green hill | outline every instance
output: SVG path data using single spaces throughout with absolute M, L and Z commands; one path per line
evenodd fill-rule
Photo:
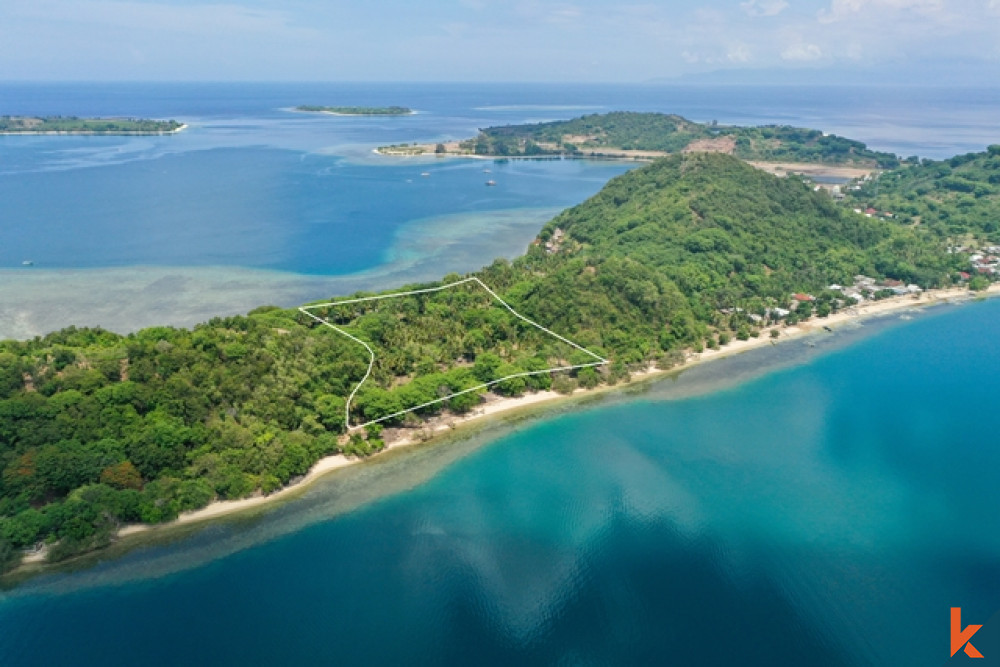
M 486 128 L 475 138 L 462 143 L 462 149 L 474 154 L 500 156 L 564 155 L 584 155 L 609 151 L 646 151 L 674 153 L 686 150 L 726 152 L 748 161 L 780 161 L 891 168 L 898 166 L 899 159 L 891 154 L 870 150 L 863 143 L 809 129 L 782 126 L 742 127 L 695 123 L 679 116 L 656 113 L 613 112 L 583 116 L 573 120 Z
M 32 340 L 0 342 L 0 562 L 15 562 L 20 549 L 44 539 L 54 543 L 52 559 L 106 544 L 121 522 L 160 522 L 219 498 L 241 498 L 260 490 L 268 494 L 304 474 L 316 460 L 335 451 L 364 456 L 383 447 L 379 431 L 342 438 L 345 399 L 367 370 L 366 350 L 296 311 L 265 307 L 240 317 L 218 318 L 189 330 L 157 326 L 124 337 L 107 331 L 69 329 Z M 836 309 L 842 302 L 822 288 L 861 273 L 935 285 L 946 282 L 959 261 L 923 230 L 857 215 L 794 178 L 778 179 L 725 154 L 698 153 L 672 156 L 613 179 L 599 194 L 550 221 L 524 256 L 512 262 L 499 260 L 476 274 L 521 313 L 613 360 L 609 367 L 510 380 L 494 387 L 502 395 L 550 387 L 562 390 L 620 381 L 633 368 L 676 363 L 684 350 L 724 344 L 729 338 L 756 335 L 776 307 L 788 307 L 791 292 L 812 291 L 819 296 L 817 311 Z M 358 393 L 353 421 L 371 420 L 509 374 L 580 362 L 578 353 L 496 307 L 482 291 L 460 289 L 316 310 L 379 351 L 373 379 Z M 472 393 L 394 421 L 413 423 L 446 409 L 462 413 L 481 400 Z

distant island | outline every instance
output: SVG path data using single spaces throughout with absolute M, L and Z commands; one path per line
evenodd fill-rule
M 348 106 L 329 106 L 302 105 L 295 107 L 296 112 L 323 113 L 335 115 L 368 116 L 389 116 L 410 115 L 414 113 L 411 109 L 400 106 L 376 107 Z
M 776 125 L 753 127 L 724 126 L 715 122 L 697 123 L 673 114 L 632 112 L 613 112 L 604 114 L 593 114 L 570 120 L 530 124 L 499 126 L 482 129 L 476 137 L 461 141 L 432 144 L 406 144 L 380 147 L 377 151 L 389 155 L 420 155 L 425 154 L 506 157 L 537 157 L 554 156 L 620 158 L 650 160 L 677 153 L 706 152 L 726 153 L 747 161 L 807 163 L 871 169 L 899 167 L 900 161 L 896 155 L 871 150 L 863 143 L 816 130 Z
M 73 116 L 15 116 L 5 115 L 0 117 L 0 134 L 68 134 L 91 135 L 154 135 L 175 133 L 184 129 L 186 125 L 174 120 L 167 121 L 129 118 L 81 118 Z

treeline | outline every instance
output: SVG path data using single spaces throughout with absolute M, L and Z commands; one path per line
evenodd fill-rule
M 266 307 L 242 317 L 217 318 L 189 330 L 156 326 L 124 337 L 96 329 L 69 329 L 25 342 L 0 342 L 0 558 L 14 563 L 24 547 L 48 541 L 53 559 L 106 543 L 121 522 L 162 522 L 214 500 L 271 492 L 306 472 L 318 458 L 336 452 L 364 456 L 384 446 L 380 427 L 343 437 L 345 400 L 367 370 L 368 354 L 361 346 L 295 310 Z M 525 255 L 514 261 L 499 260 L 476 274 L 519 312 L 613 361 L 606 367 L 514 378 L 492 387 L 506 396 L 549 387 L 562 391 L 618 381 L 652 362 L 666 368 L 683 358 L 683 351 L 723 346 L 729 339 L 757 336 L 780 308 L 789 308 L 791 292 L 810 291 L 818 295 L 817 309 L 828 313 L 842 303 L 823 289 L 832 282 L 847 284 L 854 275 L 886 276 L 930 287 L 948 283 L 962 258 L 946 253 L 937 237 L 920 228 L 857 215 L 795 178 L 778 179 L 723 153 L 676 155 L 615 178 L 598 195 L 549 222 Z M 377 350 L 373 377 L 358 394 L 351 415 L 355 424 L 375 419 L 499 378 L 594 360 L 498 307 L 485 291 L 469 284 L 437 292 L 313 310 Z M 387 421 L 385 426 L 412 425 L 443 410 L 466 412 L 481 402 L 480 392 L 470 392 Z
M 799 162 L 838 165 L 852 165 L 893 169 L 900 165 L 900 159 L 892 154 L 870 150 L 864 143 L 812 129 L 797 128 L 790 126 L 769 125 L 760 127 L 726 128 L 719 130 L 719 136 L 728 136 L 735 139 L 734 155 L 746 160 L 756 161 Z
M 874 208 L 876 214 L 884 217 L 888 214 L 899 223 L 918 226 L 943 239 L 969 237 L 1000 244 L 1000 145 L 992 145 L 984 152 L 967 154 L 940 161 L 924 159 L 862 183 L 859 190 L 847 190 L 848 202 L 857 207 Z
M 182 124 L 174 120 L 163 121 L 157 120 L 125 118 L 86 118 L 55 116 L 37 117 L 15 116 L 0 116 L 0 132 L 73 132 L 103 134 L 126 133 L 144 133 L 153 134 L 171 132 L 180 128 Z
M 680 116 L 656 113 L 614 112 L 589 115 L 566 121 L 484 128 L 477 137 L 462 143 L 463 150 L 482 155 L 509 156 L 554 155 L 582 155 L 599 150 L 634 150 L 676 153 L 690 147 L 732 153 L 745 160 L 806 162 L 893 168 L 900 164 L 896 155 L 870 150 L 863 143 L 809 129 L 785 126 L 741 127 L 695 123 Z

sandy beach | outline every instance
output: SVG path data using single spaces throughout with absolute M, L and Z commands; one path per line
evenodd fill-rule
M 683 363 L 669 369 L 661 370 L 652 366 L 632 374 L 628 382 L 612 386 L 603 386 L 590 390 L 578 389 L 571 394 L 543 391 L 510 398 L 496 397 L 464 415 L 444 415 L 432 418 L 419 428 L 394 428 L 385 430 L 386 443 L 385 452 L 432 441 L 435 437 L 464 425 L 494 416 L 561 400 L 613 390 L 660 376 L 676 373 L 696 365 L 799 337 L 823 328 L 832 328 L 897 311 L 925 307 L 946 301 L 1000 295 L 1000 284 L 993 284 L 986 292 L 974 293 L 963 287 L 929 291 L 914 295 L 904 295 L 859 305 L 821 318 L 815 317 L 793 326 L 776 325 L 781 335 L 776 339 L 770 337 L 770 328 L 763 329 L 758 337 L 743 341 L 735 339 L 720 349 L 688 354 Z M 303 490 L 316 480 L 335 470 L 361 463 L 366 460 L 335 455 L 319 460 L 302 479 L 268 496 L 261 495 L 238 500 L 212 502 L 202 509 L 181 514 L 175 521 L 157 525 L 135 524 L 122 527 L 118 533 L 118 538 L 172 526 L 199 522 L 239 513 L 287 498 Z M 40 561 L 45 557 L 41 554 L 29 556 L 24 562 Z

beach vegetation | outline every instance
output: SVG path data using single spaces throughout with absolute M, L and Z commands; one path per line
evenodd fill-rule
M 182 127 L 182 123 L 174 120 L 167 121 L 131 118 L 83 118 L 72 116 L 0 116 L 0 133 L 56 133 L 79 134 L 160 134 L 174 132 Z
M 369 355 L 363 347 L 294 309 L 260 308 L 245 316 L 218 317 L 192 328 L 152 327 L 123 336 L 95 328 L 69 328 L 27 341 L 0 341 L 0 557 L 12 563 L 23 549 L 51 542 L 50 559 L 105 545 L 123 523 L 163 522 L 215 500 L 269 494 L 303 476 L 318 459 L 334 453 L 363 457 L 384 449 L 389 430 L 447 413 L 467 413 L 481 405 L 486 392 L 475 385 L 520 373 L 592 362 L 592 358 L 500 309 L 488 294 L 470 286 L 390 299 L 317 307 L 312 311 L 378 350 L 371 375 L 354 397 L 352 423 L 363 423 L 463 392 L 361 432 L 344 433 L 346 400 L 368 371 Z M 777 178 L 721 152 L 672 155 L 613 179 L 597 195 L 551 219 L 525 254 L 512 261 L 500 259 L 474 274 L 518 312 L 610 360 L 609 366 L 510 378 L 490 388 L 494 394 L 510 396 L 549 388 L 561 393 L 621 381 L 652 364 L 671 367 L 689 352 L 715 348 L 758 334 L 757 317 L 789 304 L 793 292 L 815 293 L 817 313 L 831 313 L 838 302 L 830 284 L 848 284 L 858 274 L 932 287 L 947 285 L 964 266 L 968 256 L 948 252 L 936 227 L 857 214 L 797 179 Z M 929 202 L 914 194 L 914 203 L 959 217 L 959 196 L 984 201 L 939 183 L 930 173 L 988 184 L 990 153 L 949 164 L 925 163 L 918 168 Z M 790 325 L 809 316 L 813 305 L 805 300 L 785 319 Z M 403 289 L 441 286 L 461 278 L 452 274 L 441 281 Z M 908 196 L 902 187 L 884 196 Z M 989 283 L 977 275 L 969 286 Z

